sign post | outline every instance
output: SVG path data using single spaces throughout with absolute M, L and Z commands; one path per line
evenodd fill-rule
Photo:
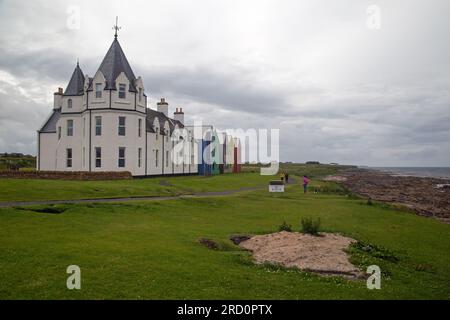
M 285 186 L 284 181 L 278 180 L 273 180 L 269 182 L 269 192 L 284 192 L 284 188 Z

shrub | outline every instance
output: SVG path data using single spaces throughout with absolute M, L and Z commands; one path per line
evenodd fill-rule
M 203 245 L 210 249 L 216 250 L 220 248 L 219 247 L 218 244 L 214 241 L 210 239 L 206 238 L 202 238 L 198 241 Z
M 372 199 L 370 198 L 368 198 L 367 203 L 367 205 L 371 205 L 369 206 L 373 205 Z
M 279 231 L 283 231 L 292 232 L 292 227 L 291 225 L 286 223 L 286 221 L 282 221 L 284 222 L 279 226 Z
M 358 241 L 358 242 L 352 245 L 354 247 L 359 250 L 363 251 L 367 253 L 373 257 L 380 259 L 385 260 L 392 262 L 397 262 L 399 259 L 393 252 L 385 248 L 371 244 L 366 243 L 361 241 Z
M 302 232 L 308 234 L 314 235 L 318 235 L 320 233 L 318 233 L 321 222 L 320 218 L 314 220 L 311 218 L 302 218 L 301 222 L 302 228 Z

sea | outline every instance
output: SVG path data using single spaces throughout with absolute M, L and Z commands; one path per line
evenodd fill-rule
M 425 177 L 429 177 L 446 179 L 450 179 L 450 167 L 365 167 L 367 168 L 387 172 L 392 173 L 396 175 L 408 176 Z

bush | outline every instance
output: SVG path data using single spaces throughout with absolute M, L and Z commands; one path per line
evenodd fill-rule
M 367 203 L 367 205 L 372 206 L 373 204 L 372 199 L 370 198 L 368 198 Z
M 302 228 L 302 232 L 307 234 L 316 235 L 320 234 L 318 233 L 321 222 L 320 218 L 316 219 L 318 220 L 314 220 L 311 218 L 302 218 L 301 222 Z
M 286 223 L 286 221 L 282 221 L 284 222 L 279 226 L 279 231 L 283 231 L 292 232 L 292 227 L 291 225 Z
M 397 262 L 399 259 L 393 252 L 380 246 L 378 246 L 360 241 L 358 241 L 358 242 L 352 245 L 354 247 L 359 250 L 363 251 L 367 253 L 373 257 L 380 259 L 385 260 L 392 262 Z

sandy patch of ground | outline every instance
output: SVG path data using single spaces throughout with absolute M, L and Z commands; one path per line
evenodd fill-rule
M 288 267 L 295 267 L 305 271 L 317 272 L 321 274 L 332 275 L 339 275 L 354 278 L 361 275 L 361 271 L 356 267 L 350 263 L 347 254 L 343 251 L 356 240 L 336 234 L 326 233 L 321 233 L 321 236 L 313 236 L 306 234 L 282 231 L 277 233 L 253 236 L 248 240 L 243 241 L 239 245 L 243 248 L 252 251 L 256 263 L 270 263 L 279 264 Z

